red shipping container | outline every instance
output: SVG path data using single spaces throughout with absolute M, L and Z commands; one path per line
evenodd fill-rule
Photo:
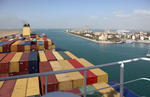
M 7 43 L 3 44 L 3 52 L 7 52 L 9 50 L 8 46 L 10 42 L 10 41 Z
M 20 57 L 19 66 L 19 72 L 24 71 L 28 71 L 28 69 L 29 63 L 28 65 L 29 57 L 30 53 L 28 52 L 24 52 L 21 58 Z
M 31 45 L 30 50 L 33 51 L 37 51 L 37 46 L 35 45 Z
M 97 83 L 97 76 L 93 73 L 91 71 L 87 70 L 87 85 L 91 85 L 92 84 Z M 83 68 L 85 67 L 76 60 L 74 59 L 69 59 L 66 61 L 68 61 L 76 68 Z M 83 76 L 84 76 L 84 71 L 79 71 Z
M 10 76 L 22 75 L 29 74 L 29 72 L 27 71 L 23 71 L 21 72 L 17 72 L 9 73 L 9 77 Z
M 21 71 L 23 72 L 18 72 L 18 75 L 22 75 L 29 74 L 29 71 Z
M 6 73 L 7 74 L 0 74 L 0 77 L 8 77 L 10 75 Z
M 9 81 L 5 81 L 3 85 L 0 89 L 0 97 L 11 97 L 14 87 L 16 80 L 7 80 Z
M 0 73 L 8 73 L 9 69 L 9 64 L 11 60 L 16 53 L 12 52 L 14 53 L 9 53 L 5 58 L 4 57 L 0 63 Z
M 17 51 L 20 52 L 24 52 L 24 45 L 17 45 Z
M 1 53 L 0 56 L 0 61 L 8 54 L 6 53 Z
M 10 52 L 10 48 L 11 44 L 12 44 L 17 40 L 14 40 L 10 41 L 7 43 L 3 45 L 3 52 Z
M 51 51 L 46 51 L 45 54 L 47 58 L 48 61 L 56 61 L 57 60 Z
M 0 40 L 4 41 L 8 41 L 10 39 L 4 38 Z
M 75 88 L 74 89 L 62 91 L 65 92 L 70 92 L 74 94 L 79 95 L 82 97 L 83 97 L 83 94 L 81 93 L 79 89 Z
M 46 40 L 48 38 L 44 37 L 43 36 L 43 40 Z
M 43 38 L 47 38 L 47 35 L 45 34 L 42 35 Z
M 47 78 L 47 90 L 48 92 L 57 91 L 58 89 L 58 82 L 55 76 L 56 75 L 48 75 Z M 40 62 L 39 67 L 39 69 L 40 73 L 45 72 L 52 72 L 52 68 L 50 67 L 50 63 L 48 62 Z M 41 76 L 40 79 L 41 83 L 41 87 L 42 95 L 46 94 L 45 93 L 45 76 Z
M 46 40 L 44 40 L 44 48 L 47 49 L 49 48 L 48 45 L 49 47 L 48 42 L 47 40 Z

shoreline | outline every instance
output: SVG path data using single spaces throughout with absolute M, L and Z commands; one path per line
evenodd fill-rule
M 98 41 L 84 37 L 70 33 L 67 34 L 70 34 L 76 36 L 83 39 L 91 41 L 96 43 L 107 44 L 117 44 L 117 43 L 109 41 Z M 64 32 L 66 33 L 68 32 Z
M 23 32 L 20 30 L 0 30 L 0 38 L 1 38 L 15 34 L 15 35 L 20 34 Z
M 66 33 L 76 36 L 83 39 L 91 41 L 96 43 L 105 44 L 121 44 L 119 42 L 117 43 L 118 42 L 105 41 L 98 41 L 84 37 L 77 35 L 71 33 L 65 32 Z M 125 40 L 125 43 L 139 43 L 150 44 L 150 40 L 134 40 L 128 39 L 130 40 Z M 129 41 L 131 42 L 128 42 Z M 122 43 L 122 42 L 121 41 L 121 43 Z

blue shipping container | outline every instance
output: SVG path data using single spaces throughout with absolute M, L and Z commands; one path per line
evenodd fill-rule
M 0 46 L 4 46 L 2 45 L 9 43 L 5 41 L 2 41 L 0 44 Z
M 31 45 L 31 41 L 25 41 L 25 43 L 23 44 L 27 45 Z
M 138 96 L 133 92 L 127 88 L 125 86 L 123 89 L 123 96 L 128 97 L 140 97 Z M 118 86 L 113 86 L 113 87 L 116 91 L 120 92 L 120 85 L 116 85 Z M 112 86 L 113 85 L 119 84 L 120 83 L 114 81 L 112 82 L 107 83 Z
M 0 44 L 5 42 L 7 41 L 0 41 Z
M 26 43 L 23 41 L 18 44 L 19 45 L 24 45 Z
M 31 51 L 30 53 L 29 60 L 29 71 L 30 75 L 32 73 L 38 73 L 38 53 L 36 52 Z
M 38 45 L 43 45 L 43 41 L 38 41 Z

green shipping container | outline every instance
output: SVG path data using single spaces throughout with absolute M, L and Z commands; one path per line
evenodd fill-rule
M 97 91 L 93 92 L 91 92 L 87 93 L 87 97 L 104 97 Z M 96 90 L 96 88 L 91 85 L 89 85 L 86 87 L 87 91 Z M 80 91 L 83 95 L 84 91 L 84 88 L 82 87 L 83 88 L 79 88 Z

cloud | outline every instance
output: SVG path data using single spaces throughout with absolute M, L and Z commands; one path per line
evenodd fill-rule
M 120 14 L 116 15 L 117 17 L 124 18 L 130 17 L 130 14 Z
M 102 18 L 105 20 L 106 20 L 109 18 L 107 17 Z
M 99 17 L 97 16 L 90 16 L 90 19 L 97 19 Z
M 130 14 L 126 14 L 122 11 L 116 11 L 112 12 L 114 16 L 122 18 L 130 17 Z
M 133 13 L 135 14 L 146 15 L 150 15 L 150 10 L 134 10 Z
M 122 12 L 124 11 L 116 11 L 112 12 L 113 15 L 117 17 L 123 18 L 130 17 L 134 17 L 145 16 L 150 15 L 150 10 L 133 10 L 132 12 L 127 14 L 127 13 Z
M 112 29 L 126 29 L 141 30 L 146 30 L 150 31 L 150 10 L 134 10 L 129 13 L 119 10 L 117 11 L 113 11 L 111 15 L 107 16 L 107 18 L 109 19 L 105 20 L 104 19 L 100 21 L 104 26 L 105 24 L 105 27 Z

